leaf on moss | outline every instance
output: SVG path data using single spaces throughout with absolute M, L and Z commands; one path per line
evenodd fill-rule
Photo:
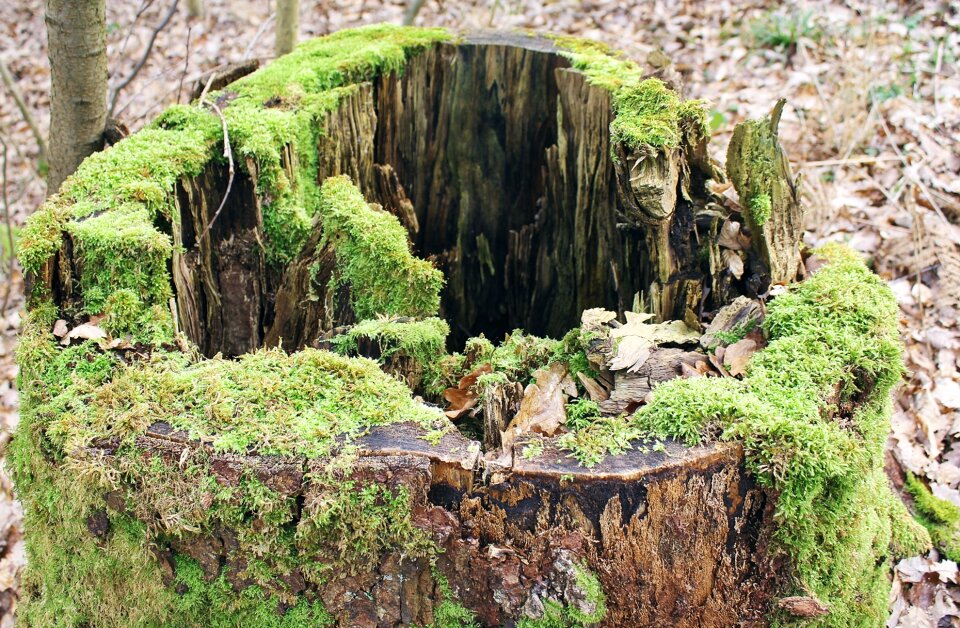
M 479 400 L 479 396 L 475 389 L 477 382 L 481 375 L 492 372 L 492 366 L 488 362 L 460 379 L 457 388 L 447 388 L 441 395 L 451 404 L 445 413 L 447 417 L 454 421 L 458 420 L 475 407 Z
M 100 327 L 89 323 L 84 323 L 69 331 L 61 340 L 61 344 L 65 346 L 70 344 L 72 340 L 100 340 L 108 338 L 107 332 Z
M 754 340 L 749 338 L 745 338 L 726 347 L 723 354 L 723 362 L 731 376 L 741 376 L 746 374 L 746 366 L 750 359 L 757 350 L 758 346 Z

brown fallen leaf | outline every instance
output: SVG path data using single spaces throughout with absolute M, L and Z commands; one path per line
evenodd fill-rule
M 721 250 L 721 258 L 725 267 L 736 279 L 740 279 L 744 272 L 744 261 L 736 251 L 728 249 Z
M 685 362 L 681 362 L 681 376 L 686 379 L 689 378 L 701 377 L 709 374 L 712 370 L 706 361 L 701 360 L 694 363 L 696 364 L 691 365 Z
M 55 322 L 52 334 L 58 338 L 63 338 L 68 332 L 67 322 L 63 319 L 59 319 Z
M 745 374 L 746 370 L 746 366 L 752 356 L 757 350 L 757 343 L 753 340 L 749 338 L 744 338 L 726 347 L 722 359 L 723 363 L 727 368 L 731 376 L 741 376 Z
M 61 339 L 61 344 L 65 346 L 70 344 L 73 339 L 88 340 L 100 340 L 108 337 L 107 332 L 98 326 L 88 323 L 84 323 L 74 328 Z
M 735 251 L 742 250 L 746 250 L 750 248 L 750 238 L 742 233 L 740 222 L 728 220 L 722 225 L 720 234 L 718 236 L 717 244 L 721 247 Z
M 652 345 L 647 339 L 639 336 L 628 335 L 621 338 L 616 344 L 616 354 L 609 364 L 609 368 L 614 371 L 628 369 L 628 372 L 636 372 L 646 361 L 650 356 Z
M 778 607 L 784 610 L 793 616 L 809 618 L 821 616 L 829 614 L 829 608 L 825 605 L 815 598 L 806 596 L 794 596 L 782 598 L 778 602 Z
M 449 388 L 443 391 L 442 396 L 451 404 L 444 413 L 452 422 L 460 419 L 478 404 L 479 396 L 475 390 L 476 383 L 481 375 L 492 372 L 492 365 L 485 364 L 458 380 L 458 388 Z
M 598 383 L 596 380 L 591 377 L 586 375 L 582 372 L 578 372 L 577 377 L 586 390 L 587 394 L 592 401 L 597 402 L 606 401 L 609 397 L 609 391 Z
M 566 397 L 563 391 L 563 381 L 567 374 L 567 365 L 557 361 L 547 369 L 537 370 L 534 375 L 536 382 L 527 386 L 518 412 L 502 435 L 502 447 L 505 452 L 511 451 L 513 444 L 519 436 L 532 433 L 551 436 L 559 432 L 566 420 L 565 402 Z

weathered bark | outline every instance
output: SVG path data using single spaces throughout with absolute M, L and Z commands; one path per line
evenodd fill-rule
M 51 70 L 51 113 L 49 147 L 48 191 L 53 194 L 84 158 L 103 148 L 103 133 L 107 116 L 107 101 L 106 0 L 48 0 L 45 18 L 48 34 L 48 53 Z
M 534 616 L 548 599 L 577 605 L 577 595 L 569 585 L 573 563 L 585 563 L 599 578 L 607 597 L 608 614 L 603 626 L 721 626 L 762 624 L 776 572 L 765 559 L 773 504 L 745 472 L 742 448 L 729 443 L 691 448 L 668 442 L 664 452 L 631 451 L 587 470 L 572 461 L 548 440 L 542 455 L 530 461 L 519 455 L 527 443 L 517 443 L 510 471 L 480 481 L 474 474 L 480 451 L 457 433 L 449 433 L 436 445 L 429 445 L 413 423 L 374 428 L 358 440 L 357 462 L 343 480 L 356 482 L 356 491 L 373 484 L 408 491 L 415 525 L 427 531 L 443 551 L 435 563 L 463 605 L 475 611 L 482 625 L 507 625 L 523 616 Z M 389 554 L 355 575 L 339 574 L 319 592 L 300 579 L 294 590 L 298 595 L 320 595 L 341 626 L 428 625 L 441 598 L 431 577 L 429 559 L 412 560 Z M 323 461 L 210 453 L 209 464 L 219 484 L 235 486 L 246 469 L 274 491 L 303 500 L 308 509 L 317 488 L 311 478 Z M 236 531 L 221 529 L 216 535 L 191 534 L 169 542 L 169 549 L 194 558 L 212 580 L 225 568 L 226 579 L 242 589 L 242 557 L 232 552 Z M 136 442 L 146 455 L 174 465 L 204 446 L 162 423 L 156 423 Z M 115 451 L 109 443 L 89 452 L 109 464 Z
M 299 0 L 276 0 L 276 20 L 275 53 L 280 56 L 293 50 L 297 42 L 299 27 Z
M 766 118 L 738 124 L 728 147 L 726 168 L 744 206 L 743 214 L 753 234 L 752 244 L 768 269 L 770 283 L 786 283 L 796 279 L 801 265 L 800 250 L 804 226 L 797 182 L 793 178 L 788 160 L 778 138 L 778 127 L 785 101 L 780 99 Z M 758 211 L 757 203 L 763 207 Z

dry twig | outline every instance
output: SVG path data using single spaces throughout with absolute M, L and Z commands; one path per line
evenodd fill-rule
M 178 0 L 173 0 L 169 10 L 160 23 L 153 31 L 143 54 L 134 67 L 131 72 L 112 92 L 109 103 L 108 116 L 112 116 L 116 107 L 120 92 L 129 85 L 132 81 L 139 73 L 148 59 L 151 53 L 158 34 L 165 28 L 172 18 L 180 1 Z
M 38 147 L 39 155 L 39 162 L 42 164 L 46 162 L 46 158 L 47 148 L 45 140 L 39 126 L 33 116 L 14 80 L 5 61 L 0 57 L 0 77 L 13 98 L 25 121 L 28 125 L 35 138 Z

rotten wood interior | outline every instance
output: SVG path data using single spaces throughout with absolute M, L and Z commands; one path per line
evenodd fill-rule
M 662 319 L 698 320 L 703 306 L 722 303 L 734 291 L 729 278 L 705 265 L 698 254 L 699 238 L 716 228 L 709 214 L 695 227 L 696 211 L 709 202 L 702 183 L 714 172 L 702 145 L 666 149 L 644 159 L 610 142 L 611 94 L 587 82 L 547 40 L 499 35 L 439 45 L 412 58 L 402 75 L 389 74 L 362 85 L 325 118 L 317 151 L 319 159 L 318 183 L 333 174 L 349 174 L 369 200 L 396 214 L 408 231 L 415 255 L 433 260 L 447 277 L 440 315 L 452 325 L 451 349 L 459 348 L 467 337 L 482 334 L 495 341 L 514 329 L 558 338 L 577 324 L 582 310 L 597 306 L 623 313 L 640 298 Z M 287 351 L 310 345 L 332 327 L 353 322 L 351 311 L 327 311 L 336 298 L 306 299 L 306 293 L 330 296 L 331 274 L 310 276 L 310 268 L 331 254 L 316 250 L 317 233 L 288 268 L 271 268 L 264 262 L 262 204 L 255 192 L 256 166 L 249 162 L 247 173 L 238 173 L 224 209 L 207 238 L 195 246 L 197 228 L 208 223 L 227 185 L 226 171 L 214 164 L 199 178 L 183 180 L 178 194 L 183 220 L 174 267 L 180 324 L 206 354 L 238 355 L 282 338 Z M 295 156 L 287 149 L 283 163 L 292 175 L 296 167 Z

